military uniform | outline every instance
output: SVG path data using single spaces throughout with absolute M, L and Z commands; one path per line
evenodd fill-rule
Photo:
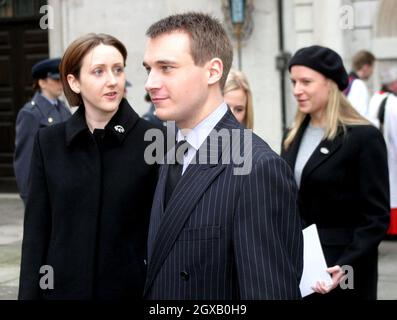
M 14 170 L 20 195 L 24 202 L 26 201 L 28 186 L 28 180 L 32 150 L 35 135 L 40 128 L 45 127 L 65 121 L 71 116 L 71 112 L 69 110 L 61 101 L 57 99 L 57 104 L 53 105 L 37 91 L 36 93 L 31 101 L 25 104 L 18 114 L 16 122 L 16 136 L 15 143 L 14 166 Z

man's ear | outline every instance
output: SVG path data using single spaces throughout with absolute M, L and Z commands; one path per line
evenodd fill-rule
M 222 77 L 223 73 L 223 63 L 221 59 L 217 58 L 212 58 L 208 63 L 208 72 L 209 70 L 208 84 L 214 84 L 219 81 Z
M 67 75 L 67 80 L 70 87 L 74 93 L 79 94 L 80 94 L 80 85 L 78 80 L 74 75 L 70 74 Z

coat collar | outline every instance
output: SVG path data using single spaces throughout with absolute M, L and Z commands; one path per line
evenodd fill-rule
M 42 114 L 45 116 L 49 116 L 48 115 L 56 110 L 53 104 L 52 104 L 45 98 L 44 98 L 40 92 L 36 92 L 33 97 L 32 100 L 33 104 L 37 106 Z M 58 103 L 62 104 L 63 103 L 59 101 L 61 100 L 57 100 Z
M 160 269 L 189 217 L 193 211 L 197 203 L 207 189 L 216 178 L 226 168 L 226 164 L 223 164 L 219 161 L 224 151 L 221 144 L 213 143 L 208 136 L 206 142 L 198 149 L 206 148 L 208 157 L 205 164 L 193 164 L 189 165 L 180 180 L 173 193 L 165 210 L 163 208 L 165 185 L 165 181 L 167 177 L 168 165 L 162 165 L 158 185 L 160 189 L 160 198 L 157 204 L 154 204 L 154 209 L 160 211 L 162 216 L 161 221 L 153 248 L 152 254 L 149 258 L 149 262 L 147 279 L 145 287 L 145 293 L 149 289 L 157 273 Z M 235 129 L 243 129 L 229 110 L 213 129 L 218 132 L 222 129 L 230 130 Z M 218 148 L 217 154 L 209 151 L 213 149 Z M 215 160 L 214 154 L 217 156 Z
M 307 177 L 318 167 L 323 163 L 327 161 L 333 157 L 342 144 L 343 138 L 343 131 L 339 131 L 336 137 L 332 140 L 322 140 L 312 154 L 308 160 L 302 172 L 301 181 L 303 181 Z
M 338 132 L 336 136 L 333 140 L 329 140 L 325 139 L 321 141 L 312 154 L 303 168 L 301 180 L 302 181 L 308 176 L 320 165 L 324 162 L 333 157 L 336 151 L 340 148 L 343 141 L 344 131 L 342 127 L 338 127 Z M 303 135 L 310 122 L 310 116 L 306 116 L 294 140 L 290 145 L 287 151 L 283 151 L 282 155 L 289 164 L 293 171 L 294 170 L 297 156 Z
M 105 127 L 105 136 L 109 135 L 116 143 L 121 144 L 127 135 L 129 131 L 133 128 L 139 119 L 138 115 L 132 108 L 129 104 L 126 99 L 123 98 L 120 103 L 119 107 L 117 111 Z M 66 123 L 66 144 L 69 146 L 80 134 L 84 132 L 88 133 L 89 131 L 86 121 L 85 116 L 85 109 L 83 104 L 78 109 Z

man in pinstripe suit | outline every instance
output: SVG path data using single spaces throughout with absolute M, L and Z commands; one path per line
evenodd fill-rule
M 296 205 L 297 192 L 293 176 L 287 164 L 262 140 L 250 131 L 246 132 L 234 117 L 223 100 L 222 92 L 232 61 L 232 47 L 224 29 L 216 19 L 202 13 L 186 13 L 167 17 L 153 24 L 147 31 L 148 41 L 143 64 L 148 73 L 146 87 L 156 108 L 156 115 L 163 120 L 175 120 L 178 128 L 177 141 L 187 140 L 187 148 L 183 156 L 182 175 L 167 201 L 166 197 L 173 164 L 162 164 L 152 209 L 148 241 L 148 268 L 144 295 L 146 299 L 300 299 L 299 283 L 303 265 L 303 244 L 300 220 Z M 227 143 L 218 144 L 219 139 L 210 139 L 221 132 L 223 138 L 228 135 Z M 244 153 L 244 163 L 234 161 L 240 154 L 241 149 Z

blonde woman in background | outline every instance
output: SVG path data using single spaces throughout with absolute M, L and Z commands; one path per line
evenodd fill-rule
M 224 99 L 226 103 L 230 108 L 233 114 L 239 122 L 249 129 L 253 129 L 253 102 L 251 90 L 247 79 L 245 75 L 240 71 L 232 69 L 230 70 L 225 86 L 224 91 Z
M 389 188 L 386 146 L 381 133 L 356 111 L 341 92 L 348 86 L 348 77 L 341 58 L 336 52 L 328 48 L 319 46 L 313 46 L 299 49 L 288 63 L 293 90 L 298 106 L 294 123 L 284 141 L 281 155 L 293 169 L 298 187 L 298 206 L 305 227 L 316 223 L 329 274 L 333 277 L 330 286 L 318 281 L 313 288 L 316 293 L 306 298 L 310 300 L 325 299 L 354 299 L 375 300 L 377 295 L 378 265 L 378 245 L 385 235 L 389 220 Z M 354 276 L 353 286 L 349 289 L 339 286 L 344 274 L 343 266 L 351 266 Z

